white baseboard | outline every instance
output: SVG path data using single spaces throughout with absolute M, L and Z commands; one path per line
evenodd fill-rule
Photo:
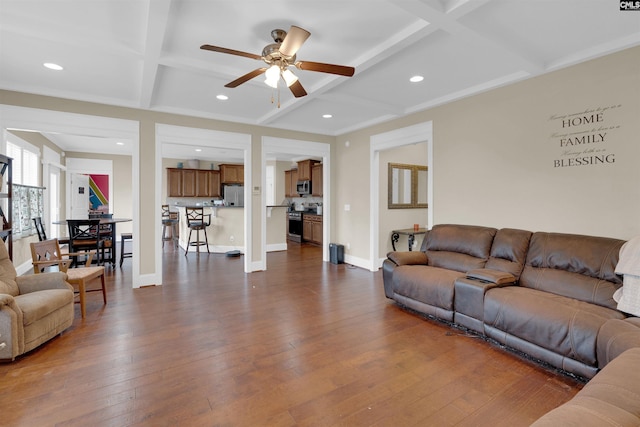
M 17 275 L 22 275 L 31 271 L 33 271 L 33 266 L 31 261 L 28 261 L 16 267 L 15 266 Z

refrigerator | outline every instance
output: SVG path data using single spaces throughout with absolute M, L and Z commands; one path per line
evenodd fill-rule
M 236 185 L 224 185 L 224 200 L 225 206 L 244 206 L 244 186 Z

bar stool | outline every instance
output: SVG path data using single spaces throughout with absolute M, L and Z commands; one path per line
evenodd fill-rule
M 120 257 L 120 259 L 119 266 L 122 267 L 123 262 L 125 257 L 126 258 L 131 258 L 132 256 L 132 252 L 125 252 L 125 241 L 128 240 L 132 240 L 132 233 L 121 233 Z
M 169 212 L 169 205 L 162 205 L 162 223 L 163 227 L 162 234 L 162 245 L 164 248 L 164 241 L 174 241 L 174 247 L 178 249 L 178 227 L 179 221 L 178 212 Z M 169 231 L 169 234 L 166 232 Z
M 196 246 L 196 251 L 199 255 L 201 245 L 205 245 L 208 253 L 210 253 L 208 243 L 206 228 L 210 225 L 211 219 L 211 213 L 204 215 L 204 209 L 201 207 L 191 208 L 187 207 L 186 210 L 187 224 L 190 230 L 185 251 L 185 256 L 188 254 L 190 246 Z M 191 235 L 194 230 L 196 231 L 196 241 L 191 242 Z M 200 231 L 204 231 L 204 241 L 200 240 Z

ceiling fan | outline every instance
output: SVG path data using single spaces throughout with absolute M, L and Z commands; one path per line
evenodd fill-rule
M 234 88 L 264 73 L 266 77 L 265 84 L 277 89 L 279 80 L 283 79 L 295 97 L 304 97 L 307 93 L 295 74 L 288 69 L 290 65 L 294 65 L 297 69 L 327 73 L 351 77 L 355 71 L 354 67 L 307 61 L 296 61 L 296 53 L 310 35 L 308 31 L 293 25 L 288 32 L 277 28 L 270 33 L 275 42 L 265 46 L 261 55 L 205 44 L 200 49 L 240 56 L 264 61 L 268 67 L 261 67 L 250 72 L 225 85 L 225 87 Z

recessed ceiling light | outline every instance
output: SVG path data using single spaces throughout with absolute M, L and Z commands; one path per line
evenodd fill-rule
M 125 144 L 122 142 L 116 142 L 116 145 L 122 146 Z
M 53 63 L 45 63 L 43 64 L 46 68 L 57 71 L 63 70 L 63 67 L 57 64 Z
M 325 114 L 321 117 L 326 118 L 331 118 L 334 117 L 330 114 Z
M 195 150 L 196 152 L 200 152 L 203 150 L 200 148 L 196 148 Z
M 420 82 L 424 80 L 424 77 L 420 75 L 414 75 L 416 76 L 412 76 L 409 80 L 411 81 L 409 82 L 415 83 Z
M 229 99 L 228 96 L 221 94 L 220 94 L 215 97 L 219 100 L 227 100 Z

